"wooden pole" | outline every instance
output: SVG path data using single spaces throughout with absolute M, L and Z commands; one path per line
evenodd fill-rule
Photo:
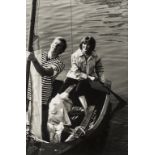
M 42 133 L 41 129 L 42 119 L 42 96 L 40 95 L 42 90 L 41 80 L 41 76 L 39 76 L 39 74 L 36 70 L 33 64 L 32 66 L 30 61 L 27 61 L 26 72 L 26 95 L 28 95 L 28 88 L 29 80 L 30 70 L 32 75 L 31 79 L 32 81 L 31 86 L 32 92 L 31 99 L 31 111 L 30 128 L 30 133 L 36 137 L 40 139 L 42 139 Z M 34 48 L 33 43 L 34 45 L 35 27 L 36 20 L 37 6 L 37 0 L 33 0 L 32 3 L 31 19 L 30 23 L 29 40 L 28 48 L 29 52 L 34 52 Z M 38 60 L 41 60 L 41 53 L 37 53 L 37 55 L 36 55 Z M 29 107 L 29 103 L 27 101 L 27 107 Z
M 35 24 L 36 10 L 37 6 L 36 8 L 37 0 L 33 0 L 32 3 L 31 17 L 30 21 L 31 19 L 30 24 L 29 38 L 28 49 L 29 52 L 33 52 L 33 47 L 34 33 Z M 29 76 L 30 72 L 30 68 L 31 62 L 29 61 L 27 61 L 26 68 L 26 97 L 27 99 L 28 90 Z

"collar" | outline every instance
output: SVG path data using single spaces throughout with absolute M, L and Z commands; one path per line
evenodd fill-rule
M 80 57 L 84 56 L 84 54 L 80 48 L 79 50 L 78 53 L 79 51 L 79 55 Z M 89 57 L 96 57 L 96 53 L 97 52 L 93 51 L 91 56 Z

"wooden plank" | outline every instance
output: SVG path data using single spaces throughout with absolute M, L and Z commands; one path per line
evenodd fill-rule
M 85 134 L 85 130 L 87 127 L 90 121 L 90 119 L 92 115 L 95 108 L 95 106 L 89 106 L 87 112 L 87 113 L 84 118 L 80 125 L 81 126 L 78 126 L 74 129 L 72 134 L 67 138 L 65 142 L 73 141 L 73 140 L 77 139 L 81 136 Z
M 87 113 L 84 118 L 83 121 L 82 121 L 80 126 L 84 128 L 86 128 L 89 122 L 93 112 L 95 108 L 95 106 L 89 106 L 87 112 Z

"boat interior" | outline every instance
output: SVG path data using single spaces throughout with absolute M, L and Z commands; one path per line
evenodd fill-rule
M 86 97 L 88 105 L 87 115 L 86 117 L 83 109 L 75 93 L 71 93 L 70 96 L 71 99 L 73 103 L 73 106 L 71 110 L 68 114 L 71 121 L 72 126 L 65 126 L 64 130 L 61 137 L 61 141 L 63 142 L 72 141 L 87 134 L 87 132 L 91 131 L 91 128 L 92 130 L 94 126 L 96 121 L 98 118 L 103 107 L 106 97 L 106 93 L 99 91 L 94 90 L 93 94 L 90 94 Z M 48 106 L 44 107 L 43 106 L 42 117 L 42 134 L 43 140 L 50 142 L 49 141 L 49 135 L 47 130 L 47 126 L 48 112 Z M 63 82 L 59 80 L 55 80 L 53 91 L 53 93 L 51 97 L 52 98 L 57 94 L 57 90 L 62 86 Z M 74 136 L 74 138 L 70 137 L 68 140 L 69 135 L 74 131 L 77 133 Z

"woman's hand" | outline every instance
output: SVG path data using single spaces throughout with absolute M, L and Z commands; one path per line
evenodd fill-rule
M 27 60 L 30 61 L 35 61 L 36 59 L 35 55 L 33 54 L 35 53 L 29 52 L 29 54 Z

